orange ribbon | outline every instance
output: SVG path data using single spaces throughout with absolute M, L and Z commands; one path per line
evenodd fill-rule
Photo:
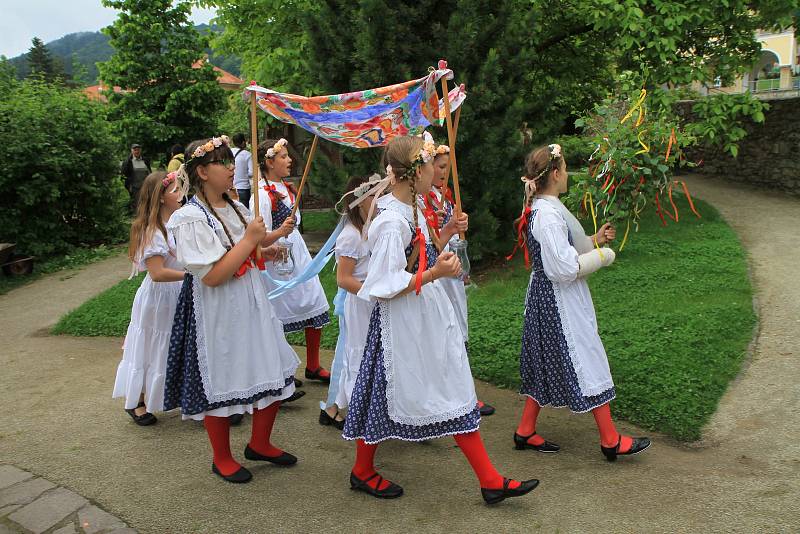
M 417 295 L 421 293 L 423 274 L 427 267 L 427 257 L 426 240 L 421 228 L 417 226 L 416 231 L 416 236 L 412 242 L 412 247 L 415 243 L 419 245 L 419 258 L 418 269 L 416 274 L 415 289 Z
M 530 206 L 526 206 L 519 220 L 517 231 L 517 240 L 514 248 L 511 253 L 505 258 L 509 261 L 512 260 L 518 249 L 522 248 L 524 251 L 524 256 L 526 268 L 530 268 L 530 263 L 529 252 L 526 243 L 525 234 L 528 218 L 531 213 L 531 209 Z
M 263 257 L 259 258 L 256 257 L 256 250 L 254 249 L 251 253 L 240 266 L 236 272 L 234 276 L 238 278 L 244 276 L 248 269 L 253 268 L 258 268 L 258 270 L 265 270 L 266 266 L 265 261 Z
M 670 186 L 670 190 L 673 184 L 677 184 L 681 185 L 691 210 L 699 219 L 701 216 L 694 206 L 693 201 L 690 194 L 688 190 L 687 184 L 683 181 L 674 180 Z

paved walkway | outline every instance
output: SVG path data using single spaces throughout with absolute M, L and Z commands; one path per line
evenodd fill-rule
M 478 383 L 479 396 L 497 406 L 498 414 L 484 420 L 481 429 L 490 454 L 502 472 L 520 478 L 537 477 L 543 483 L 532 495 L 491 508 L 483 506 L 474 476 L 451 439 L 436 440 L 428 444 L 389 443 L 380 447 L 376 460 L 382 473 L 403 485 L 407 494 L 395 501 L 379 501 L 348 490 L 347 478 L 354 451 L 333 429 L 317 425 L 317 402 L 326 393 L 321 385 L 308 384 L 306 398 L 281 410 L 273 440 L 301 458 L 297 466 L 288 470 L 244 462 L 254 473 L 254 482 L 240 486 L 227 485 L 210 474 L 210 451 L 202 424 L 181 421 L 178 414 L 162 414 L 154 427 L 137 428 L 110 395 L 122 341 L 118 338 L 77 338 L 48 336 L 45 331 L 66 311 L 127 275 L 125 258 L 110 259 L 73 274 L 51 276 L 0 297 L 0 462 L 17 466 L 82 495 L 141 532 L 440 532 L 512 532 L 541 530 L 547 532 L 795 532 L 800 524 L 800 439 L 800 388 L 796 387 L 800 369 L 800 285 L 796 284 L 799 199 L 693 177 L 691 191 L 717 206 L 748 248 L 761 325 L 749 363 L 724 397 L 703 441 L 688 447 L 651 433 L 656 445 L 644 455 L 607 464 L 600 455 L 592 415 L 574 416 L 560 410 L 544 410 L 539 430 L 563 446 L 560 454 L 547 456 L 513 450 L 511 436 L 523 404 L 517 394 Z M 250 431 L 249 418 L 231 433 L 233 453 L 240 459 Z M 622 423 L 622 431 L 641 432 Z
M 68 489 L 13 466 L 0 464 L 0 534 L 23 532 L 62 534 L 136 534 L 136 530 L 128 527 L 124 522 L 91 503 L 85 498 Z

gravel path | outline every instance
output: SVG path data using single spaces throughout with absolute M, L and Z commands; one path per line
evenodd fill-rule
M 301 462 L 291 470 L 254 465 L 254 482 L 240 486 L 226 485 L 210 474 L 210 448 L 201 424 L 180 421 L 178 414 L 163 414 L 155 427 L 137 428 L 110 395 L 120 354 L 121 339 L 52 337 L 45 332 L 64 313 L 127 275 L 125 258 L 110 259 L 69 275 L 54 275 L 0 297 L 0 462 L 24 468 L 90 499 L 140 532 L 174 532 L 411 531 L 504 532 L 534 530 L 569 532 L 792 531 L 800 524 L 800 415 L 800 395 L 796 382 L 800 372 L 800 289 L 795 281 L 800 200 L 698 177 L 688 179 L 693 193 L 715 205 L 737 232 L 748 251 L 761 324 L 751 358 L 722 401 L 701 442 L 686 447 L 656 434 L 654 447 L 644 455 L 608 464 L 600 455 L 596 430 L 591 415 L 573 416 L 558 410 L 544 410 L 539 431 L 562 445 L 562 453 L 547 456 L 513 450 L 511 437 L 523 403 L 515 393 L 478 383 L 479 396 L 498 407 L 498 414 L 483 421 L 482 435 L 501 472 L 521 478 L 538 477 L 543 484 L 527 499 L 516 499 L 490 509 L 482 504 L 476 480 L 451 438 L 424 444 L 392 443 L 380 447 L 376 460 L 382 473 L 403 485 L 407 494 L 397 501 L 378 501 L 350 491 L 347 479 L 354 449 L 332 429 L 317 425 L 317 401 L 324 396 L 323 386 L 308 384 L 306 398 L 280 411 L 274 442 L 299 456 Z M 249 418 L 232 432 L 232 448 L 239 459 L 249 435 Z M 623 422 L 622 430 L 639 433 Z

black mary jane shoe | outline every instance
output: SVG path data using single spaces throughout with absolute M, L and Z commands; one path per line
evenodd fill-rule
M 236 413 L 229 416 L 228 415 L 229 423 L 232 426 L 237 426 L 241 424 L 243 419 L 244 415 L 240 413 Z
M 482 403 L 482 404 L 479 408 L 479 412 L 481 416 L 490 416 L 494 414 L 496 410 L 494 407 L 486 403 Z
M 290 397 L 287 398 L 282 400 L 283 405 L 284 404 L 293 402 L 301 398 L 306 395 L 306 392 L 301 390 L 295 390 Z
M 294 383 L 296 388 L 298 388 L 303 386 L 303 382 L 300 380 L 296 378 L 294 378 Z
M 157 418 L 152 413 L 146 412 L 141 415 L 136 415 L 135 409 L 125 409 L 125 412 L 128 413 L 137 425 L 142 426 L 147 426 L 157 423 Z M 140 402 L 136 408 L 146 407 L 144 402 Z
M 523 496 L 536 488 L 539 484 L 539 480 L 535 479 L 527 480 L 521 482 L 519 487 L 511 489 L 509 486 L 511 480 L 504 478 L 502 489 L 493 489 L 481 488 L 481 493 L 484 500 L 487 504 L 491 505 L 499 503 L 507 498 Z
M 636 438 L 632 438 L 631 448 L 625 452 L 619 452 L 619 448 L 621 443 L 621 434 L 616 445 L 616 446 L 608 448 L 601 445 L 601 450 L 603 454 L 609 462 L 616 461 L 617 456 L 634 455 L 638 454 L 650 447 L 651 443 L 650 439 L 646 437 Z
M 323 426 L 332 426 L 339 430 L 343 430 L 345 422 L 344 420 L 337 420 L 336 416 L 332 417 L 323 409 L 321 408 L 319 418 L 319 424 Z M 336 415 L 338 416 L 340 412 L 337 411 Z
M 376 473 L 364 480 L 359 479 L 351 471 L 350 479 L 351 489 L 364 492 L 377 498 L 388 499 L 399 498 L 403 493 L 403 488 L 400 486 L 390 481 L 388 486 L 382 490 L 378 490 L 385 479 L 377 473 Z M 379 477 L 374 488 L 368 484 L 373 478 Z
M 266 461 L 282 467 L 286 467 L 294 465 L 297 463 L 297 457 L 289 453 L 285 452 L 278 456 L 272 457 L 263 455 L 250 448 L 248 443 L 244 451 L 244 455 L 247 459 L 255 461 Z
M 244 467 L 240 467 L 240 469 L 234 473 L 230 475 L 223 475 L 214 463 L 212 463 L 212 472 L 228 482 L 235 483 L 245 483 L 249 482 L 252 478 L 251 472 Z
M 560 446 L 554 443 L 546 441 L 539 445 L 534 445 L 528 442 L 528 440 L 538 433 L 534 432 L 528 436 L 522 436 L 515 432 L 514 437 L 515 448 L 518 450 L 532 449 L 542 453 L 556 453 L 560 451 Z
M 321 376 L 322 367 L 318 367 L 318 368 L 312 371 L 307 368 L 305 370 L 305 378 L 309 380 L 317 380 L 321 382 L 326 384 L 330 384 L 330 375 L 326 376 Z

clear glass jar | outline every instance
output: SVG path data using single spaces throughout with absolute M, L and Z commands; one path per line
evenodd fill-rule
M 468 255 L 467 244 L 467 240 L 463 240 L 457 237 L 450 240 L 449 245 L 450 250 L 457 256 L 461 263 L 462 269 L 462 273 L 459 279 L 464 280 L 468 278 L 470 273 L 470 261 Z
M 295 264 L 292 251 L 293 245 L 290 241 L 283 239 L 274 244 L 277 249 L 277 253 L 274 261 L 276 274 L 284 276 L 292 274 L 294 271 Z

